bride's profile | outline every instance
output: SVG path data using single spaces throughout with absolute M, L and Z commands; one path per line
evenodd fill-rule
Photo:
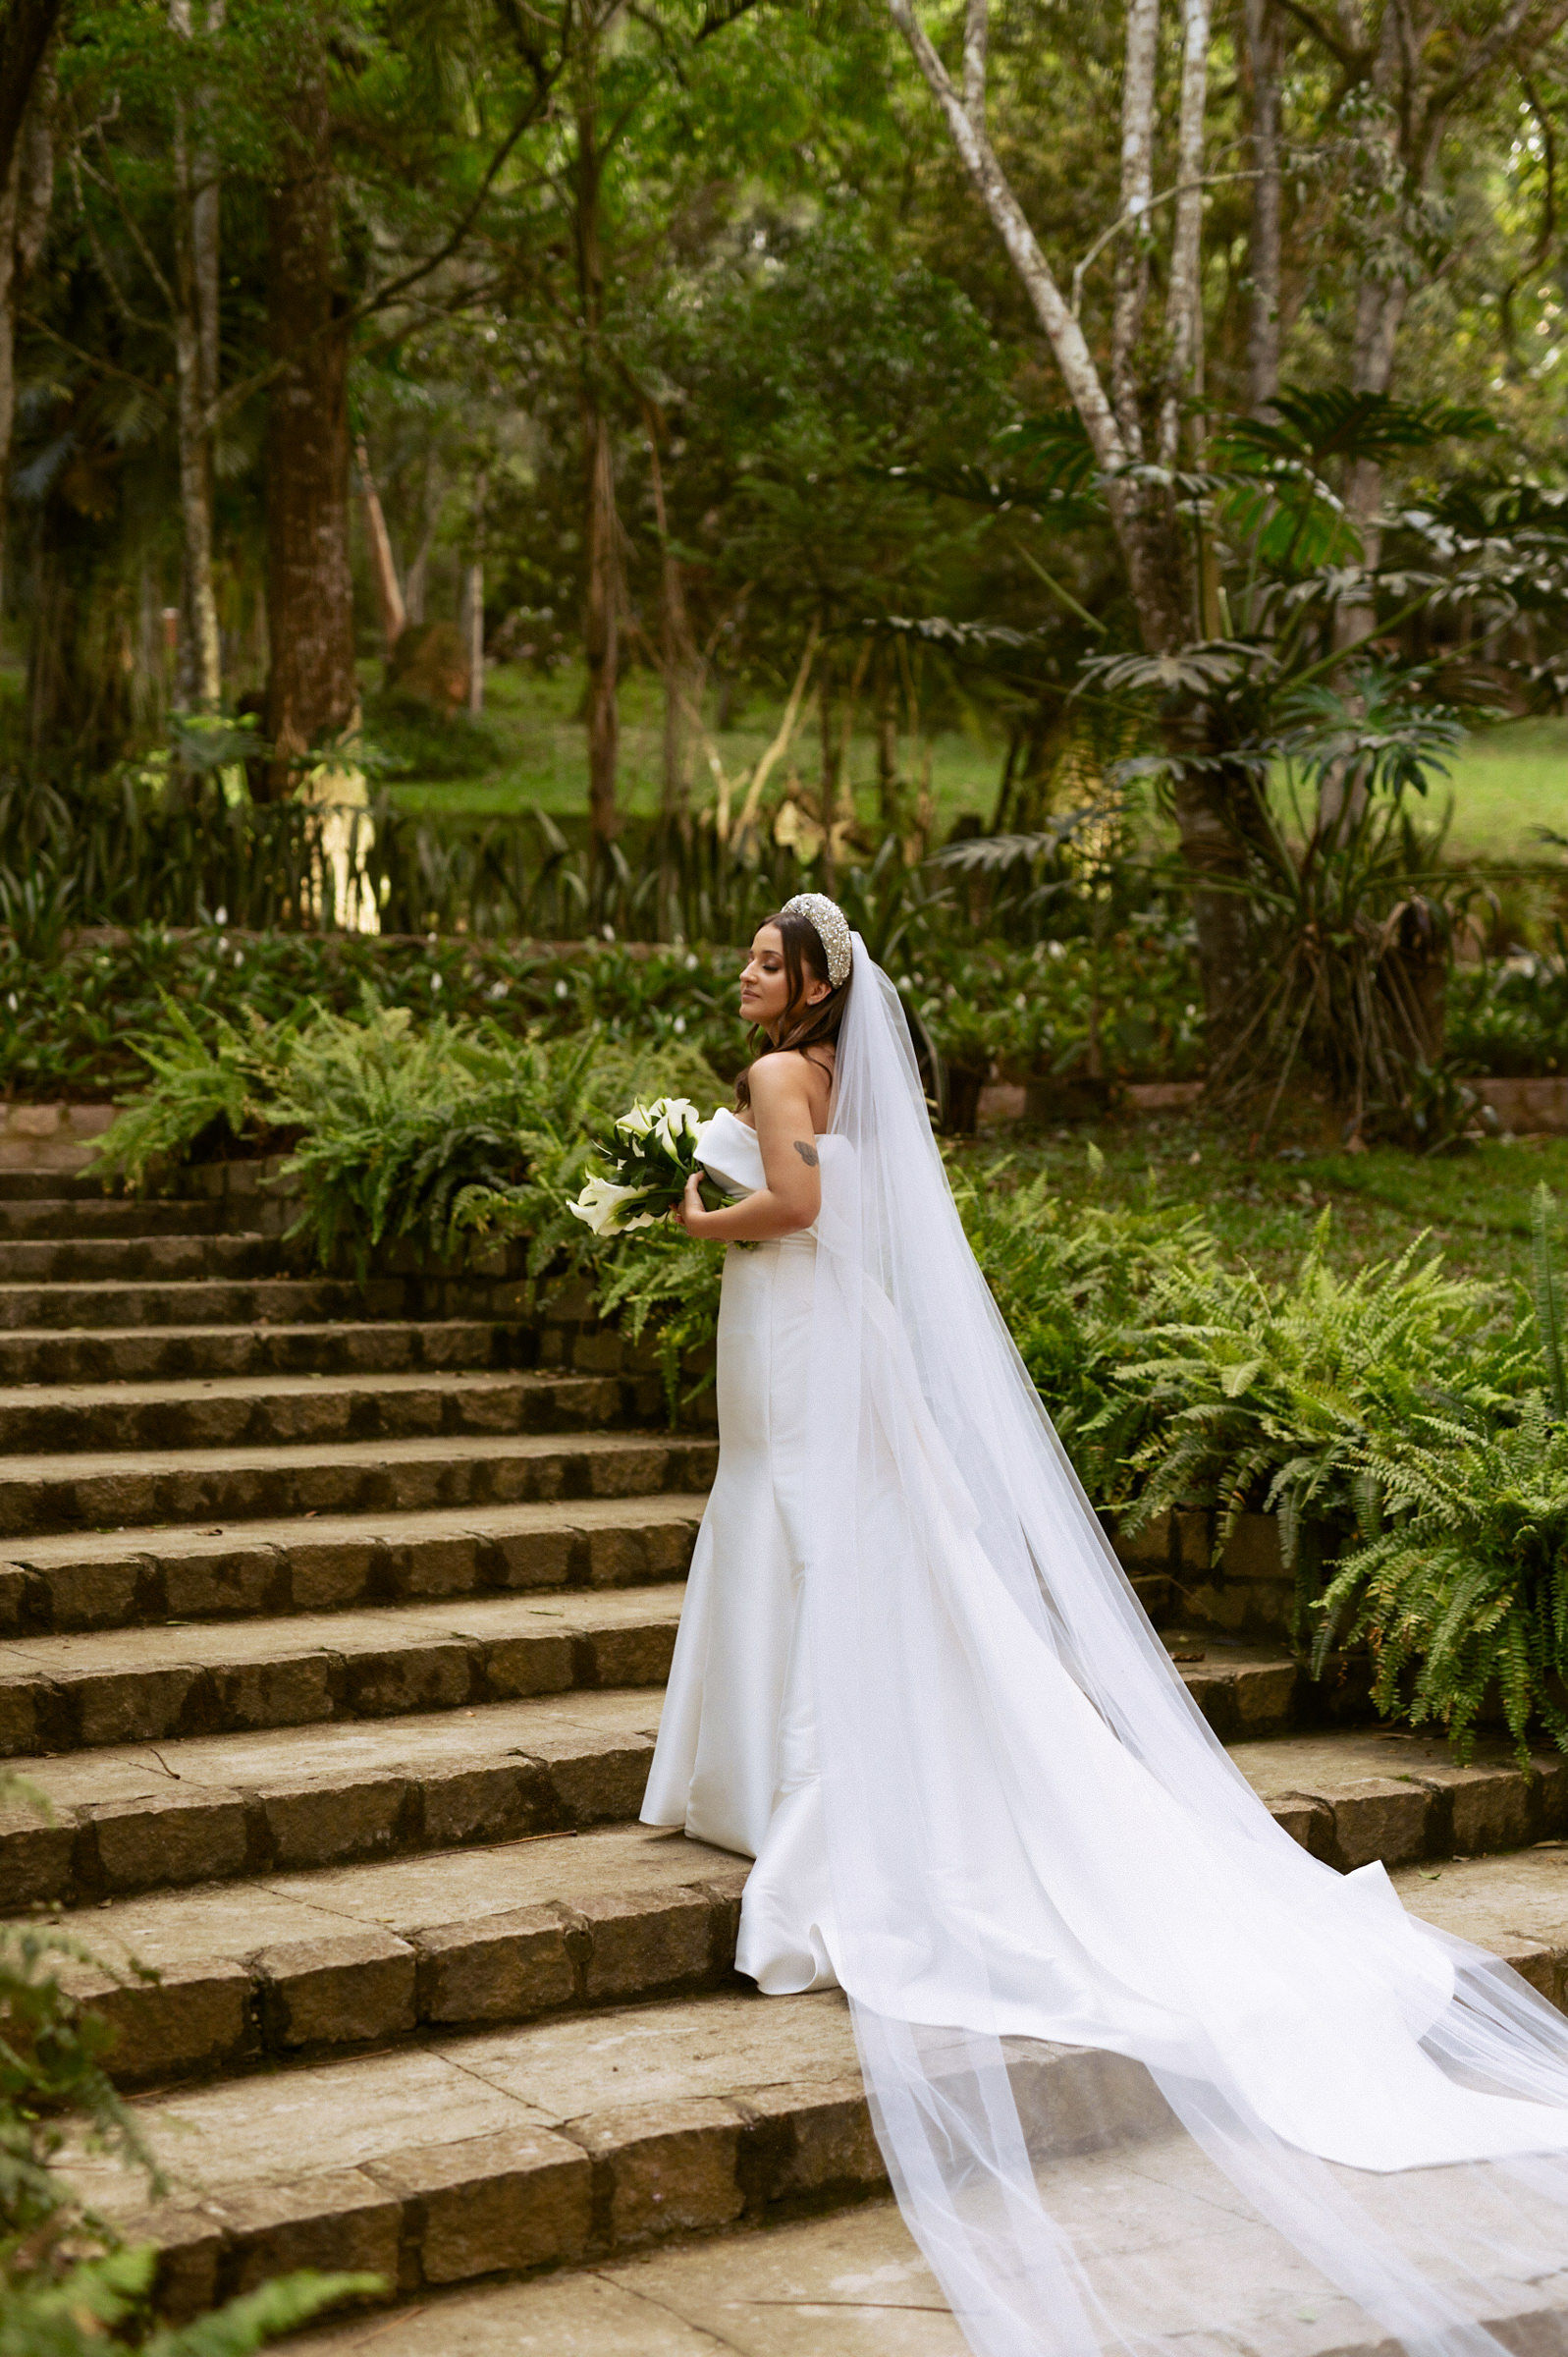
M 1208 1727 L 1126 1580 L 1033 1389 L 965 1239 L 932 1129 L 898 996 L 831 899 L 805 893 L 760 926 L 741 982 L 741 1008 L 762 1041 L 735 1102 L 703 1128 L 698 1158 L 731 1200 L 705 1211 L 694 1182 L 678 1215 L 690 1233 L 727 1242 L 719 1338 L 720 1465 L 692 1566 L 643 1818 L 750 1857 L 736 1962 L 767 1996 L 839 1986 L 848 1997 L 875 2127 L 903 2212 L 979 2357 L 1240 2343 L 1213 2275 L 1183 2264 L 1195 2220 L 1225 2220 L 1237 2261 L 1270 2289 L 1253 2322 L 1280 2349 L 1301 2343 L 1300 2317 L 1332 2319 L 1330 2343 L 1490 2357 L 1555 2313 L 1568 2274 L 1568 2024 L 1501 1961 L 1408 1915 L 1379 1864 L 1340 1877 L 1278 1827 Z M 1102 2149 L 1129 2156 L 1115 2202 L 1088 2203 L 1064 2156 Z M 1132 2263 L 1122 2214 L 1131 2200 L 1144 2228 Z

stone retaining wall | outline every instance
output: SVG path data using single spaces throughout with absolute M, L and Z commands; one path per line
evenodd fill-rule
M 0 1171 L 78 1173 L 91 1160 L 95 1140 L 112 1124 L 117 1109 L 113 1104 L 32 1104 L 0 1102 Z

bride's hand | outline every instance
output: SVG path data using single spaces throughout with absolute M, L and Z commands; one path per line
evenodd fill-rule
M 701 1202 L 700 1176 L 695 1174 L 689 1179 L 681 1202 L 673 1210 L 672 1217 L 691 1235 L 699 1234 L 710 1216 Z

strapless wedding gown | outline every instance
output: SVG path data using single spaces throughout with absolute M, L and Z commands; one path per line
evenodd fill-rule
M 717 1347 L 720 1466 L 695 1548 L 641 1819 L 757 1860 L 745 1887 L 736 1964 L 770 1996 L 834 1985 L 827 1865 L 809 1670 L 801 1640 L 802 1513 L 810 1334 L 817 1247 L 813 1229 L 772 1241 L 729 1248 L 725 1259 Z M 730 1111 L 721 1110 L 701 1132 L 696 1153 L 717 1182 L 738 1197 L 766 1185 L 757 1133 Z

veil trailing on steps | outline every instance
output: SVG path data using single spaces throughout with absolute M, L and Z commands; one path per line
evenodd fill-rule
M 1406 1916 L 1379 1864 L 1340 1877 L 1278 1828 L 1207 1727 L 1133 1595 L 1058 1443 L 966 1242 L 931 1129 L 897 995 L 857 939 L 822 1174 L 806 1433 L 803 1609 L 831 1880 L 833 1962 L 850 2001 L 875 2124 L 902 2209 L 978 2357 L 1088 2357 L 1101 2349 L 1257 2345 L 1301 2352 L 1387 2343 L 1449 2357 L 1498 2357 L 1568 2305 L 1568 2024 L 1498 1959 Z

